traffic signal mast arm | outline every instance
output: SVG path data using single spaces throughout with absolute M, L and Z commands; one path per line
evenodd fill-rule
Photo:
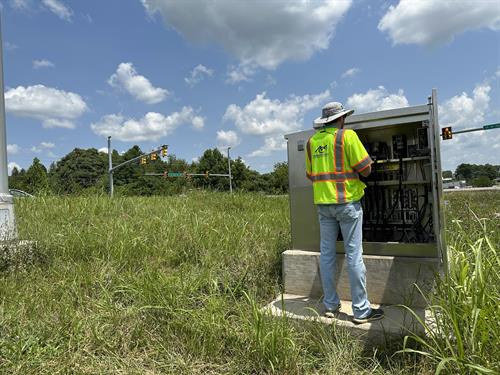
M 452 131 L 452 127 L 446 127 L 442 128 L 442 132 L 441 135 L 443 139 L 443 140 L 452 139 L 452 135 L 471 132 L 487 130 L 498 128 L 500 128 L 500 123 L 495 123 L 493 124 L 485 125 L 479 128 L 475 128 L 456 131 Z
M 155 176 L 176 177 L 183 177 L 192 176 L 213 177 L 227 177 L 231 176 L 229 174 L 209 173 L 192 173 L 174 172 L 158 173 L 154 173 L 146 172 L 145 175 L 148 176 Z M 231 178 L 233 178 L 232 175 Z
M 500 123 L 497 123 L 493 124 L 485 125 L 479 128 L 477 128 L 462 130 L 453 132 L 453 134 L 457 134 L 470 132 L 483 130 L 487 130 L 496 128 L 500 128 Z
M 168 148 L 168 145 L 164 145 L 159 148 L 150 152 L 142 154 L 138 156 L 124 162 L 123 162 L 120 164 L 109 169 L 109 172 L 112 172 L 121 167 L 125 165 L 129 164 L 142 158 L 155 153 L 162 152 L 162 155 L 165 153 L 161 151 Z

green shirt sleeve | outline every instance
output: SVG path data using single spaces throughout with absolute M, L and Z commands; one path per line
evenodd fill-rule
M 361 172 L 373 163 L 364 146 L 361 142 L 358 136 L 355 131 L 351 129 L 347 129 L 344 136 L 345 138 L 345 143 L 347 158 L 349 162 L 350 167 L 357 172 Z

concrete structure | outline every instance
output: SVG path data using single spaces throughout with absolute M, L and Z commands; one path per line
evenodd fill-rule
M 364 260 L 366 266 L 368 279 L 367 286 L 368 295 L 372 303 L 389 305 L 402 304 L 421 308 L 426 307 L 426 301 L 416 288 L 417 284 L 423 293 L 427 294 L 431 291 L 436 273 L 439 265 L 436 259 L 427 257 L 419 258 L 365 255 Z M 320 298 L 322 294 L 322 288 L 319 273 L 319 253 L 315 252 L 296 250 L 288 250 L 283 253 L 283 267 L 284 285 L 286 293 L 296 295 Z M 348 276 L 343 254 L 337 256 L 337 270 L 336 275 L 337 291 L 342 300 L 350 300 L 350 290 Z

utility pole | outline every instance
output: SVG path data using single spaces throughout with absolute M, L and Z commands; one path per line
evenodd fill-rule
M 231 147 L 228 147 L 227 149 L 228 161 L 229 179 L 230 194 L 232 194 L 232 182 L 231 169 L 231 165 L 230 152 L 229 152 Z
M 7 150 L 6 131 L 4 90 L 3 69 L 3 47 L 1 29 L 1 13 L 0 15 L 0 241 L 13 240 L 17 238 L 17 234 L 15 220 L 13 198 L 8 189 L 8 173 Z
M 113 176 L 112 155 L 111 142 L 111 136 L 108 136 L 108 161 L 109 169 L 108 167 L 109 179 L 109 192 L 111 199 L 113 196 L 114 191 Z

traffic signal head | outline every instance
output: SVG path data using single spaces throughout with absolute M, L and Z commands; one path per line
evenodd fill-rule
M 162 146 L 161 152 L 161 156 L 164 157 L 168 156 L 167 155 L 167 153 L 168 147 L 167 146 Z
M 141 157 L 140 162 L 141 165 L 143 165 L 147 163 L 147 158 L 145 157 Z
M 452 127 L 446 127 L 442 128 L 442 139 L 445 140 L 452 139 Z
M 158 157 L 156 153 L 152 153 L 151 155 L 150 153 L 150 159 L 153 161 L 157 160 L 157 156 Z

